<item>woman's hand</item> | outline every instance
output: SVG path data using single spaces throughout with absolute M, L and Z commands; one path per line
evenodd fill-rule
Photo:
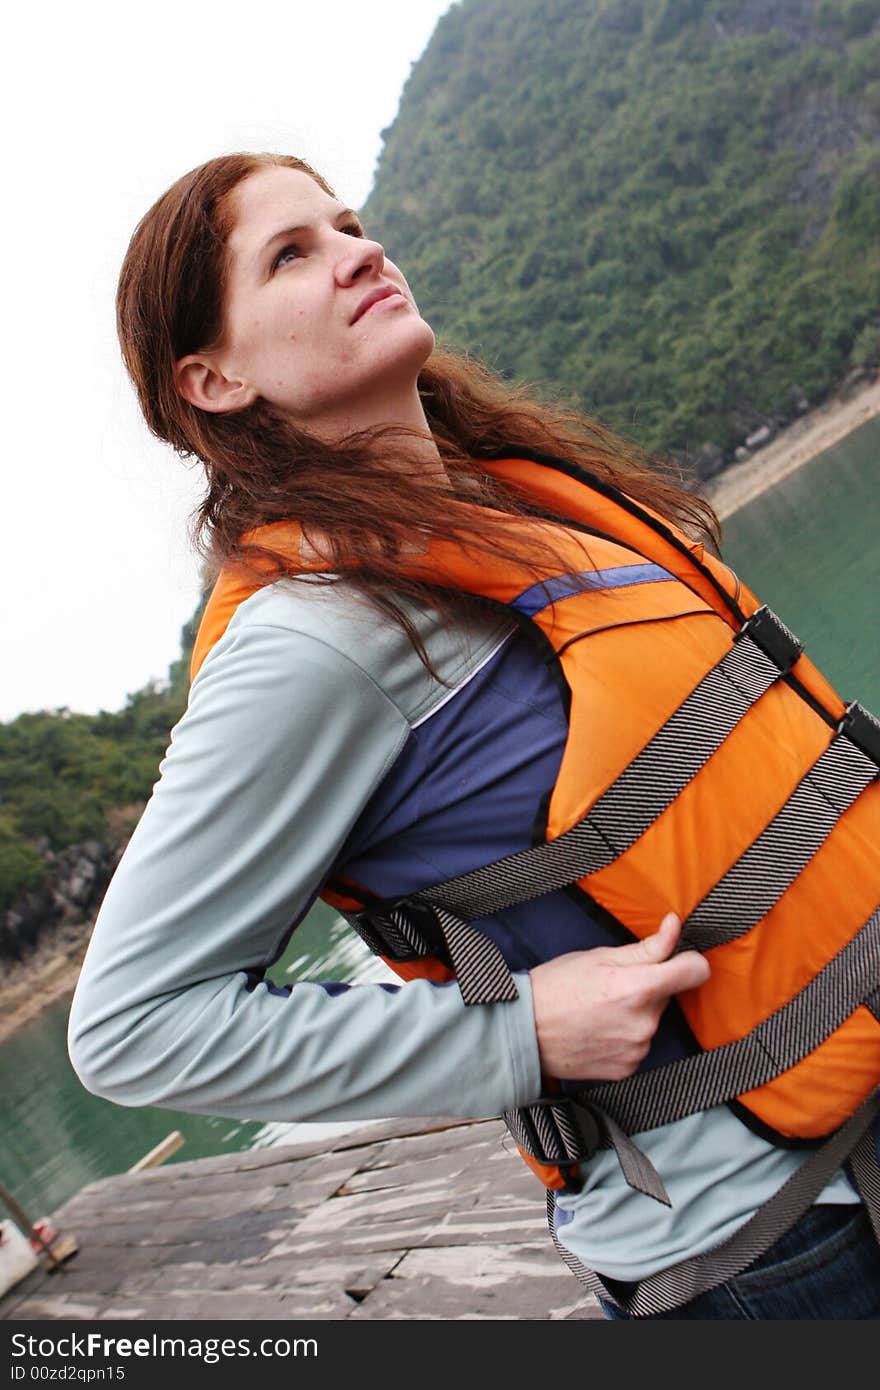
M 707 960 L 696 951 L 684 951 L 672 958 L 681 930 L 681 919 L 671 912 L 663 919 L 657 932 L 642 941 L 611 948 L 600 947 L 563 955 L 530 970 L 538 1046 L 543 1074 L 557 1078 L 617 1080 L 632 1074 L 647 1053 L 665 1005 L 672 996 L 705 983 L 711 974 Z

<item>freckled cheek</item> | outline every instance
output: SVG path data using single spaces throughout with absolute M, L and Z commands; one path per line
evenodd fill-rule
M 255 319 L 236 325 L 230 325 L 229 336 L 238 349 L 250 358 L 258 357 L 264 344 L 264 326 L 262 320 Z

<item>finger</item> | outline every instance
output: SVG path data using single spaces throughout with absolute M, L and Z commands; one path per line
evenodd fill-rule
M 706 983 L 711 975 L 711 968 L 706 958 L 696 951 L 688 950 L 677 955 L 672 959 L 658 963 L 650 985 L 651 992 L 656 999 L 662 999 L 700 986 Z
M 662 920 L 656 932 L 640 941 L 614 948 L 614 965 L 633 965 L 665 961 L 672 955 L 679 940 L 682 924 L 677 914 L 670 912 Z

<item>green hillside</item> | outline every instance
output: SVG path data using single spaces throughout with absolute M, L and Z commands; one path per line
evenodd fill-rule
M 566 397 L 653 450 L 695 460 L 707 440 L 730 455 L 749 433 L 765 424 L 780 424 L 828 395 L 854 365 L 878 363 L 880 350 L 880 0 L 465 0 L 444 15 L 406 86 L 365 211 L 368 225 L 406 272 L 424 314 L 444 338 L 484 356 L 499 370 Z
M 17 958 L 36 941 L 41 930 L 66 911 L 58 892 L 59 872 L 68 870 L 76 878 L 76 855 L 69 865 L 63 852 L 73 846 L 91 846 L 86 854 L 96 877 L 89 896 L 99 898 L 111 869 L 114 851 L 124 844 L 150 794 L 171 728 L 185 708 L 189 681 L 189 658 L 201 614 L 201 606 L 181 632 L 181 656 L 170 666 L 167 680 L 130 694 L 122 711 L 85 715 L 67 709 L 24 714 L 0 727 L 0 961 Z

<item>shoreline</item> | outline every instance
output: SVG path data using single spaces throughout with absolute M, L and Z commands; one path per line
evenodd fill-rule
M 833 396 L 821 406 L 814 408 L 788 426 L 747 460 L 730 465 L 702 488 L 701 493 L 712 505 L 721 521 L 839 442 L 855 429 L 880 414 L 880 376 L 876 376 L 862 387 L 845 398 Z
M 12 978 L 0 987 L 0 1045 L 36 1020 L 45 1009 L 72 998 L 93 924 L 84 923 L 77 943 L 64 945 L 48 940 L 44 953 L 39 950 L 25 962 L 13 968 Z
M 702 489 L 702 494 L 712 505 L 722 521 L 880 413 L 880 374 L 845 399 L 837 395 L 795 421 L 749 459 L 731 465 Z M 63 941 L 50 941 L 24 964 L 14 967 L 8 984 L 0 985 L 0 1044 L 34 1021 L 45 1008 L 72 997 L 92 927 L 91 922 L 69 929 Z

